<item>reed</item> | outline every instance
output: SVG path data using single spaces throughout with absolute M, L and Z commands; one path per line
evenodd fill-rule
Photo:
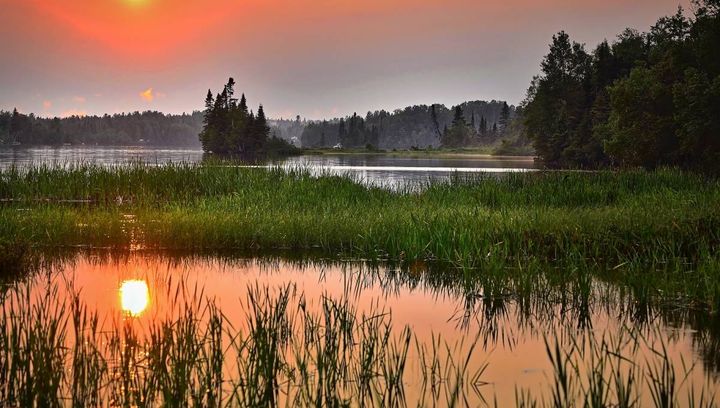
M 2 293 L 0 334 L 0 406 L 84 406 L 88 405 L 155 406 L 390 406 L 491 406 L 494 399 L 485 390 L 487 363 L 473 366 L 469 360 L 481 345 L 481 338 L 472 336 L 451 345 L 435 334 L 427 342 L 416 335 L 411 327 L 394 327 L 391 312 L 376 307 L 362 314 L 347 298 L 323 297 L 315 308 L 293 284 L 279 287 L 249 286 L 242 306 L 246 313 L 244 321 L 230 322 L 199 286 L 189 287 L 180 280 L 169 278 L 165 295 L 171 299 L 167 316 L 144 323 L 129 316 L 99 316 L 82 302 L 79 292 L 67 297 L 58 296 L 59 283 L 53 280 L 38 288 L 23 282 Z M 623 326 L 617 331 L 570 330 L 545 341 L 550 370 L 543 388 L 517 389 L 516 406 L 590 407 L 679 406 L 682 400 L 699 407 L 716 407 L 715 383 L 697 384 L 687 380 L 694 366 L 677 365 L 664 344 L 645 330 Z M 506 406 L 509 401 L 495 401 L 495 406 Z
M 7 170 L 0 173 L 0 198 L 6 202 L 0 209 L 0 241 L 15 254 L 22 245 L 37 248 L 79 247 L 146 248 L 200 251 L 215 250 L 236 251 L 255 250 L 320 251 L 324 256 L 399 261 L 427 260 L 452 264 L 468 274 L 525 265 L 538 260 L 548 269 L 560 268 L 579 280 L 589 272 L 611 278 L 633 287 L 640 297 L 663 297 L 702 302 L 703 306 L 717 310 L 720 305 L 720 186 L 718 180 L 674 170 L 612 172 L 511 174 L 500 177 L 458 175 L 448 181 L 426 183 L 399 191 L 366 186 L 351 178 L 326 175 L 314 176 L 306 169 L 264 169 L 214 165 L 173 164 L 156 167 L 139 164 L 108 169 L 87 164 Z M 17 263 L 11 255 L 6 262 Z

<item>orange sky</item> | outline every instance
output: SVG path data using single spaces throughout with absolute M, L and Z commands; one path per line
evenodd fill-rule
M 566 28 L 574 38 L 592 45 L 606 37 L 611 38 L 626 26 L 645 29 L 660 16 L 674 12 L 679 0 L 590 1 L 546 0 L 175 0 L 0 0 L 0 35 L 5 39 L 0 59 L 0 110 L 15 107 L 47 116 L 86 112 L 97 113 L 152 109 L 170 112 L 198 110 L 208 87 L 217 88 L 232 74 L 253 104 L 264 103 L 270 115 L 322 117 L 380 108 L 390 109 L 416 103 L 453 103 L 473 99 L 499 99 L 520 102 L 553 33 Z M 152 98 L 145 93 L 152 88 Z

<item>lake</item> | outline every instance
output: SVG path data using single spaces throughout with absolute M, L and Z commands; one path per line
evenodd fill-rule
M 353 185 L 341 209 L 361 197 L 378 196 L 383 206 L 401 198 L 409 201 L 386 223 L 453 234 L 416 238 L 410 245 L 428 248 L 435 240 L 447 240 L 447 248 L 469 246 L 475 236 L 489 233 L 480 222 L 503 231 L 494 214 L 506 214 L 516 232 L 491 236 L 490 249 L 482 245 L 477 262 L 465 263 L 459 251 L 438 259 L 433 253 L 408 262 L 403 251 L 392 262 L 380 260 L 343 259 L 339 247 L 323 247 L 321 239 L 289 251 L 286 232 L 274 230 L 279 216 L 268 217 L 269 232 L 279 235 L 278 246 L 194 246 L 200 235 L 226 237 L 252 230 L 252 222 L 273 209 L 267 206 L 232 225 L 230 215 L 255 205 L 259 195 L 209 192 L 199 204 L 170 200 L 159 206 L 178 220 L 193 214 L 200 222 L 179 231 L 161 221 L 154 196 L 148 202 L 116 200 L 112 182 L 102 186 L 114 195 L 95 204 L 52 202 L 44 189 L 23 197 L 23 187 L 11 183 L 3 209 L 5 240 L 32 231 L 34 257 L 18 258 L 16 275 L 0 274 L 0 405 L 35 383 L 34 395 L 80 395 L 79 399 L 129 406 L 198 399 L 206 406 L 216 390 L 230 406 L 306 406 L 317 400 L 361 406 L 494 406 L 551 401 L 554 391 L 567 388 L 567 400 L 581 405 L 580 396 L 605 393 L 604 402 L 628 397 L 640 406 L 653 406 L 668 393 L 682 405 L 690 398 L 718 401 L 720 385 L 720 317 L 715 306 L 640 282 L 685 273 L 659 270 L 659 264 L 680 268 L 657 251 L 659 262 L 636 262 L 626 286 L 621 285 L 624 262 L 602 263 L 603 253 L 568 261 L 557 257 L 557 247 L 537 245 L 538 252 L 502 252 L 515 241 L 561 236 L 581 239 L 573 211 L 593 217 L 593 208 L 608 199 L 611 211 L 623 213 L 623 203 L 645 203 L 648 195 L 637 198 L 626 191 L 615 196 L 617 184 L 636 192 L 637 174 L 625 179 L 610 179 L 590 197 L 575 203 L 573 194 L 531 205 L 503 206 L 494 201 L 504 185 L 462 199 L 474 223 L 465 229 L 452 229 L 457 217 L 433 225 L 434 213 L 450 210 L 459 201 L 449 200 L 403 225 L 398 219 L 421 203 L 422 194 L 401 195 L 379 190 L 357 192 Z M 300 156 L 258 166 L 306 168 L 315 174 L 347 174 L 366 183 L 399 188 L 460 175 L 501 174 L 535 170 L 532 159 L 460 155 L 414 155 L 338 154 Z M 66 147 L 0 150 L 0 168 L 90 162 L 111 167 L 139 161 L 153 165 L 174 162 L 201 162 L 201 151 Z M 184 253 L 157 248 L 184 248 L 176 245 L 142 245 L 142 236 L 169 230 L 167 242 L 186 241 Z M 289 232 L 301 237 L 324 219 L 295 226 L 296 207 L 288 207 Z M 163 187 L 169 180 L 165 176 L 130 182 L 130 190 Z M 382 236 L 384 224 L 349 236 L 348 245 L 364 236 Z M 536 190 L 560 195 L 554 180 L 546 189 L 509 192 L 538 200 Z M 545 211 L 552 213 L 550 228 L 541 235 L 533 231 Z M 263 194 L 283 200 L 272 182 L 261 182 Z M 343 219 L 367 222 L 377 210 L 360 217 L 352 210 Z M 567 249 L 570 257 L 585 253 L 577 249 L 591 241 L 581 241 Z M 589 179 L 576 178 L 569 191 L 585 188 Z M 184 189 L 192 184 L 187 173 L 174 181 Z M 38 172 L 43 186 L 66 188 L 65 181 L 47 183 Z M 131 245 L 113 244 L 109 238 L 127 236 Z M 336 220 L 328 232 L 347 227 L 348 221 Z M 72 178 L 82 192 L 92 182 Z M 45 216 L 56 224 L 33 229 Z M 625 234 L 630 246 L 638 247 L 636 234 Z M 234 188 L 238 171 L 223 179 Z M 526 212 L 538 221 L 516 223 Z M 226 204 L 214 208 L 215 195 Z M 201 196 L 202 189 L 193 189 L 190 197 Z M 546 260 L 543 248 L 555 254 Z M 515 182 L 508 177 L 488 180 Z M 652 233 L 648 239 L 665 242 Z M 338 195 L 332 187 L 326 196 Z
M 442 180 L 458 174 L 502 173 L 532 171 L 538 167 L 531 157 L 497 157 L 482 155 L 443 154 L 438 156 L 419 154 L 401 153 L 399 154 L 332 154 L 296 156 L 265 164 L 262 166 L 300 167 L 310 169 L 314 174 L 329 173 L 339 175 L 348 175 L 368 184 L 397 188 L 412 184 L 423 183 L 429 180 Z M 65 146 L 59 147 L 16 148 L 0 148 L 0 168 L 7 168 L 11 166 L 24 167 L 33 164 L 64 165 L 81 162 L 95 163 L 104 166 L 116 166 L 138 161 L 154 165 L 169 163 L 197 163 L 203 160 L 202 150 L 182 149 L 167 149 L 136 147 L 83 147 Z
M 403 265 L 369 264 L 361 262 L 226 256 L 188 256 L 138 251 L 130 252 L 85 251 L 57 259 L 30 279 L 17 283 L 19 303 L 36 307 L 60 301 L 70 309 L 76 301 L 99 314 L 99 334 L 115 326 L 135 329 L 139 336 L 151 335 L 158 321 L 175 321 L 187 315 L 187 304 L 197 304 L 200 311 L 206 299 L 222 310 L 223 321 L 229 333 L 257 330 L 257 305 L 286 294 L 289 343 L 293 336 L 307 336 L 307 330 L 322 330 L 319 339 L 329 334 L 335 307 L 346 308 L 364 324 L 375 319 L 384 322 L 370 331 L 389 329 L 391 345 L 407 326 L 415 335 L 402 378 L 402 395 L 408 406 L 442 404 L 452 382 L 450 371 L 431 374 L 422 362 L 431 349 L 443 356 L 434 365 L 448 364 L 448 356 L 456 362 L 466 360 L 472 382 L 459 388 L 465 405 L 476 406 L 514 400 L 518 391 L 528 390 L 536 398 L 547 395 L 555 371 L 545 346 L 559 344 L 571 364 L 576 364 L 580 379 L 590 377 L 601 354 L 625 376 L 644 374 L 635 386 L 642 390 L 641 405 L 651 404 L 652 384 L 642 379 L 663 365 L 655 353 L 666 355 L 683 384 L 678 391 L 684 399 L 689 386 L 716 390 L 719 384 L 717 351 L 720 338 L 716 316 L 701 312 L 649 307 L 621 287 L 595 279 L 585 295 L 550 282 L 536 282 L 530 292 L 524 292 L 516 283 L 494 288 L 492 279 L 466 280 L 458 270 L 441 269 L 421 261 Z M 232 350 L 223 356 L 223 369 L 229 379 L 238 374 Z M 294 367 L 303 351 L 287 345 L 287 365 Z M 279 399 L 301 392 L 293 386 L 285 385 Z M 352 382 L 336 385 L 347 393 L 355 393 Z M 305 313 L 315 313 L 316 321 L 298 317 Z M 198 312 L 198 320 L 207 323 L 207 315 Z M 302 345 L 311 351 L 322 344 Z M 360 344 L 367 338 L 352 340 Z

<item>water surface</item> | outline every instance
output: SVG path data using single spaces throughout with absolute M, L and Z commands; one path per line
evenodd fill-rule
M 467 281 L 458 271 L 435 268 L 422 262 L 399 266 L 386 265 L 374 266 L 356 262 L 315 262 L 257 258 L 181 257 L 136 252 L 112 256 L 101 251 L 78 254 L 33 277 L 30 284 L 38 299 L 44 299 L 42 294 L 51 284 L 59 285 L 59 299 L 78 292 L 82 301 L 109 321 L 128 318 L 141 326 L 177 313 L 173 305 L 178 281 L 192 292 L 202 291 L 203 296 L 216 302 L 235 329 L 243 330 L 248 310 L 248 290 L 266 288 L 272 292 L 291 285 L 299 295 L 290 300 L 310 309 L 319 309 L 323 298 L 346 299 L 361 313 L 382 311 L 390 316 L 395 333 L 408 326 L 421 343 L 430 348 L 438 336 L 451 345 L 455 358 L 461 359 L 474 338 L 479 342 L 469 361 L 470 368 L 487 367 L 477 385 L 463 392 L 471 406 L 490 404 L 496 399 L 503 406 L 514 405 L 516 390 L 529 390 L 536 396 L 547 395 L 554 372 L 546 353 L 546 344 L 558 342 L 579 360 L 584 361 L 573 349 L 573 341 L 584 337 L 615 342 L 629 329 L 644 338 L 637 349 L 629 342 L 615 349 L 643 370 L 655 363 L 653 351 L 664 346 L 676 367 L 687 367 L 687 380 L 680 394 L 685 401 L 687 387 L 718 389 L 717 345 L 720 334 L 718 318 L 707 313 L 650 307 L 638 303 L 629 292 L 610 283 L 594 280 L 588 293 L 580 294 L 574 289 L 537 281 L 531 291 L 525 292 L 510 285 L 493 289 L 489 280 Z M 410 407 L 419 401 L 432 402 L 421 390 L 418 363 L 411 354 L 406 392 Z M 651 402 L 646 389 L 640 401 Z
M 266 167 L 275 166 L 307 168 L 317 175 L 327 173 L 338 175 L 348 175 L 369 184 L 396 188 L 429 181 L 446 179 L 455 174 L 490 173 L 502 173 L 530 171 L 536 168 L 535 162 L 530 157 L 497 157 L 481 155 L 444 154 L 436 156 L 419 154 L 401 153 L 399 154 L 331 154 L 298 156 L 259 164 Z M 119 166 L 134 162 L 141 162 L 153 165 L 160 165 L 168 163 L 197 163 L 203 160 L 202 150 L 182 149 L 166 149 L 139 147 L 112 147 L 64 146 L 60 147 L 15 148 L 0 148 L 0 169 L 12 166 L 19 167 L 42 164 L 53 165 L 64 165 L 82 162 L 93 163 L 104 166 Z

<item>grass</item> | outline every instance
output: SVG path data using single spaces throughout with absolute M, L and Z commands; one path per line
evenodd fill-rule
M 80 406 L 93 405 L 142 406 L 228 406 L 247 407 L 270 406 L 406 406 L 405 387 L 410 378 L 418 374 L 424 381 L 415 403 L 451 405 L 463 401 L 473 383 L 482 375 L 482 369 L 473 371 L 452 353 L 453 347 L 439 340 L 433 353 L 419 347 L 409 326 L 395 332 L 390 314 L 380 311 L 361 314 L 345 299 L 323 298 L 319 311 L 306 308 L 303 296 L 290 286 L 273 289 L 258 287 L 248 290 L 245 306 L 248 313 L 241 327 L 234 329 L 214 303 L 204 298 L 201 290 L 176 283 L 168 286 L 168 294 L 173 300 L 173 315 L 144 325 L 129 316 L 113 317 L 111 323 L 89 310 L 76 293 L 68 298 L 57 297 L 58 284 L 49 285 L 45 291 L 31 292 L 30 286 L 13 289 L 4 294 L 0 332 L 0 403 L 4 406 Z M 411 354 L 421 362 L 419 374 L 405 369 Z M 432 378 L 425 367 L 432 367 L 436 370 Z
M 0 208 L 0 242 L 13 251 L 2 251 L 10 264 L 21 245 L 44 249 L 63 247 L 155 248 L 185 250 L 319 250 L 326 256 L 386 260 L 424 260 L 451 263 L 467 274 L 540 263 L 539 269 L 560 268 L 574 278 L 589 272 L 628 284 L 647 297 L 696 301 L 716 311 L 720 301 L 720 184 L 717 180 L 673 170 L 619 172 L 510 174 L 500 177 L 459 175 L 446 182 L 429 182 L 400 191 L 369 187 L 349 178 L 328 175 L 315 178 L 306 170 L 255 169 L 225 166 L 169 165 L 157 167 L 138 165 L 108 169 L 89 165 L 67 166 L 63 168 L 37 167 L 24 170 L 11 169 L 0 173 L 0 197 L 6 204 Z

